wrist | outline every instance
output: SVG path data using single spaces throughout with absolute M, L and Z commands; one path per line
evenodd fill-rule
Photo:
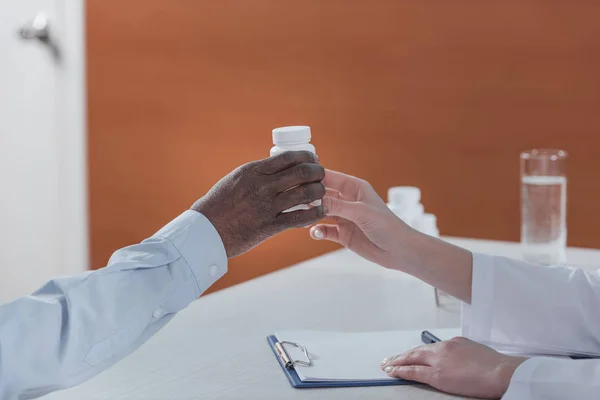
M 407 273 L 418 277 L 422 279 L 421 275 L 430 275 L 436 270 L 444 267 L 452 258 L 456 256 L 455 250 L 466 251 L 449 244 L 442 240 L 420 232 L 414 229 L 410 228 L 402 234 L 398 251 L 399 257 L 397 257 L 398 262 L 395 268 Z
M 210 222 L 217 232 L 226 251 L 227 257 L 230 258 L 231 248 L 230 250 L 231 244 L 228 239 L 230 235 L 228 235 L 224 226 L 225 224 L 215 215 L 211 212 L 210 208 L 204 200 L 204 198 L 201 198 L 194 203 L 190 208 L 190 210 L 201 214 Z
M 394 263 L 392 268 L 409 274 L 415 276 L 426 267 L 428 253 L 433 246 L 430 242 L 433 238 L 426 235 L 410 227 L 405 227 L 398 236 L 398 246 L 395 252 Z
M 471 299 L 473 257 L 471 252 L 442 240 L 411 229 L 411 233 L 406 234 L 400 246 L 397 269 L 414 276 L 419 279 L 452 295 L 462 301 L 470 303 Z

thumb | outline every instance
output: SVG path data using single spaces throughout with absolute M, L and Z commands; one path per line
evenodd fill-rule
M 319 224 L 311 227 L 310 232 L 311 237 L 315 240 L 327 240 L 335 242 L 344 245 L 341 241 L 340 234 L 340 228 L 338 225 L 326 224 Z

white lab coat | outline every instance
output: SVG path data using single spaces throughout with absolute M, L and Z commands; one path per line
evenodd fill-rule
M 463 314 L 462 327 L 464 336 L 500 350 L 547 354 L 600 354 L 600 275 L 566 267 L 545 267 L 503 257 L 473 254 L 472 305 L 463 304 Z M 503 400 L 600 399 L 600 360 L 580 360 L 534 357 L 523 363 L 515 372 Z

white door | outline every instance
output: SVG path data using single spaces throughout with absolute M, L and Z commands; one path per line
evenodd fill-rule
M 83 0 L 0 0 L 0 303 L 31 292 L 56 275 L 80 272 L 88 268 L 86 200 L 85 117 L 84 74 Z

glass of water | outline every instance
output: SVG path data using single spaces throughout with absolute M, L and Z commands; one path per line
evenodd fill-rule
M 566 218 L 567 157 L 567 153 L 563 150 L 549 149 L 536 149 L 521 153 L 520 159 L 521 167 L 521 243 L 524 260 L 546 265 L 558 265 L 566 262 L 566 239 L 567 235 Z

